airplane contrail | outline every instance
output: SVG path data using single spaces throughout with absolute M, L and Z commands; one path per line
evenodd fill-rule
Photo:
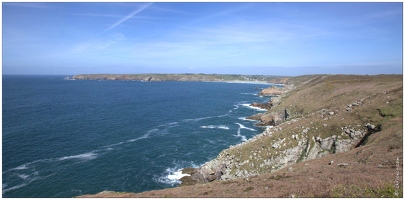
M 142 6 L 138 8 L 137 8 L 131 12 L 131 13 L 119 20 L 113 24 L 105 30 L 102 32 L 105 32 L 110 30 L 127 20 L 132 17 L 136 14 L 140 12 L 148 7 L 152 4 L 154 3 L 147 3 Z

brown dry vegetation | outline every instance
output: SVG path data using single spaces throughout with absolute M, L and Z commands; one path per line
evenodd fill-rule
M 364 128 L 364 124 L 369 123 L 380 125 L 381 131 L 372 134 L 361 142 L 358 147 L 343 153 L 330 154 L 321 158 L 299 162 L 274 172 L 267 171 L 263 168 L 260 174 L 250 177 L 224 181 L 214 181 L 209 183 L 138 193 L 124 193 L 106 192 L 93 195 L 85 195 L 80 197 L 402 197 L 403 147 L 403 84 L 402 75 L 357 76 L 352 75 L 313 75 L 292 78 L 288 81 L 298 86 L 281 98 L 279 104 L 272 108 L 272 111 L 277 110 L 289 109 L 291 113 L 290 119 L 278 126 L 283 129 L 271 137 L 246 144 L 241 148 L 236 149 L 243 159 L 248 159 L 250 152 L 259 150 L 271 143 L 272 137 L 288 137 L 308 126 L 311 135 L 318 135 L 323 138 L 342 133 L 341 127 L 346 126 Z M 323 109 L 335 112 L 333 117 L 321 115 L 319 111 Z M 361 105 L 352 107 L 350 111 L 345 110 L 349 105 L 357 101 L 363 101 Z M 297 145 L 292 142 L 291 146 Z

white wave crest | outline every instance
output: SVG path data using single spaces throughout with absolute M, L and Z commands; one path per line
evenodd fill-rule
M 26 183 L 22 183 L 24 184 L 20 184 L 10 188 L 5 189 L 5 188 L 2 189 L 2 193 L 3 195 L 7 192 L 13 190 L 23 187 L 27 185 Z
M 244 136 L 240 134 L 240 129 L 242 128 L 238 128 L 237 133 L 238 134 L 234 136 L 239 137 L 240 137 L 243 142 L 248 140 L 247 139 L 245 136 Z
M 249 108 L 252 109 L 260 111 L 266 111 L 268 110 L 264 109 L 252 106 L 249 104 L 241 104 L 241 105 Z
M 257 96 L 257 93 L 241 93 L 239 94 L 248 95 L 252 95 Z
M 202 117 L 202 118 L 188 119 L 181 120 L 184 122 L 194 122 L 201 121 L 201 120 L 213 118 L 214 117 Z
M 187 174 L 182 174 L 181 170 L 183 169 L 179 169 L 176 167 L 173 168 L 167 168 L 163 174 L 164 175 L 157 178 L 156 177 L 156 181 L 160 182 L 161 183 L 168 184 L 173 186 L 181 183 L 180 179 L 183 177 L 189 175 Z
M 218 129 L 229 130 L 230 128 L 224 125 L 210 125 L 206 126 L 200 126 L 200 128 L 209 129 Z
M 207 119 L 215 118 L 219 118 L 228 116 L 230 114 L 223 114 L 225 115 L 214 116 L 206 117 L 191 119 L 185 119 L 181 121 L 183 122 L 195 122 Z
M 257 131 L 255 129 L 251 128 L 249 128 L 239 123 L 234 123 L 240 126 L 239 128 L 242 129 L 246 129 L 252 131 Z
M 103 148 L 107 148 L 108 149 L 114 146 L 117 146 L 122 144 L 125 142 L 120 142 L 118 143 L 117 143 L 109 145 L 103 146 Z
M 11 169 L 14 170 L 24 170 L 29 168 L 25 165 L 20 165 L 22 166 L 19 166 L 15 168 Z
M 183 174 L 181 170 L 178 171 L 174 172 L 173 174 L 169 174 L 167 177 L 168 179 L 173 180 L 180 180 L 182 177 L 187 176 L 192 176 L 188 174 Z
M 29 176 L 30 175 L 22 174 L 17 174 L 18 177 L 24 180 L 26 180 Z
M 247 117 L 240 117 L 237 119 L 245 121 L 255 121 L 257 120 L 249 119 L 245 118 Z
M 172 122 L 167 124 L 169 126 L 177 125 L 179 123 L 177 122 Z
M 183 174 L 181 171 L 185 168 L 189 167 L 194 168 L 199 168 L 200 166 L 195 164 L 194 162 L 178 161 L 173 161 L 174 167 L 170 167 L 166 168 L 164 172 L 159 176 L 155 174 L 153 180 L 160 183 L 167 184 L 173 186 L 181 183 L 180 179 L 185 176 L 191 176 L 188 174 Z
M 127 142 L 132 142 L 142 139 L 148 138 L 150 134 L 149 130 L 148 133 L 147 133 L 140 137 L 133 139 L 128 140 Z
M 97 158 L 97 154 L 96 154 L 92 152 L 87 152 L 89 153 L 79 154 L 80 155 L 67 156 L 59 158 L 58 160 L 62 161 L 63 160 L 75 159 L 86 160 L 91 160 Z

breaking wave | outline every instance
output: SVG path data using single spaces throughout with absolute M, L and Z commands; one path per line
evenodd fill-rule
M 249 128 L 239 123 L 234 123 L 240 126 L 238 127 L 241 129 L 246 129 L 252 131 L 257 131 L 255 129 L 251 128 Z
M 252 106 L 249 104 L 241 104 L 241 105 L 249 108 L 252 109 L 259 111 L 266 111 L 268 110 L 264 109 Z
M 231 129 L 227 126 L 223 125 L 209 125 L 207 126 L 200 126 L 200 128 L 209 129 L 219 129 L 227 130 Z
M 93 152 L 87 152 L 89 153 L 78 154 L 80 155 L 67 156 L 59 158 L 57 159 L 61 161 L 71 159 L 89 160 L 91 160 L 97 158 L 97 154 L 96 154 Z
M 184 162 L 174 162 L 172 163 L 176 166 L 166 168 L 164 172 L 162 174 L 153 176 L 155 177 L 152 179 L 157 182 L 173 186 L 180 184 L 182 184 L 181 183 L 180 179 L 185 176 L 191 176 L 187 174 L 184 174 L 181 172 L 184 168 L 189 167 L 193 168 L 197 168 L 200 167 L 192 162 L 186 162 L 182 161 Z

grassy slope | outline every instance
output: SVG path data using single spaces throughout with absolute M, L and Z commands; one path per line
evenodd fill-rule
M 288 121 L 278 126 L 283 129 L 268 137 L 243 145 L 236 149 L 232 149 L 232 153 L 240 155 L 241 160 L 248 159 L 252 152 L 260 152 L 264 154 L 263 146 L 269 145 L 275 138 L 286 137 L 291 137 L 291 134 L 302 131 L 302 127 L 310 127 L 309 136 L 319 136 L 323 138 L 342 133 L 341 127 L 355 127 L 364 128 L 364 124 L 369 123 L 382 126 L 382 130 L 371 135 L 363 146 L 356 148 L 344 153 L 331 154 L 321 158 L 300 162 L 274 172 L 267 169 L 246 167 L 247 170 L 260 171 L 261 174 L 256 176 L 225 181 L 215 181 L 211 183 L 138 193 L 103 193 L 87 197 L 289 197 L 293 195 L 297 197 L 394 197 L 396 190 L 402 198 L 403 111 L 403 86 L 402 75 L 357 76 L 339 75 L 330 76 L 326 75 L 312 75 L 292 78 L 288 80 L 298 86 L 283 97 L 278 104 L 271 111 L 289 109 L 291 114 L 291 119 L 297 119 L 297 121 Z M 346 111 L 347 105 L 362 100 L 363 106 L 352 107 L 352 111 Z M 326 117 L 319 114 L 322 109 L 335 112 L 334 117 Z M 397 170 L 401 173 L 399 188 L 395 185 Z M 399 168 L 395 161 L 399 157 Z M 261 160 L 250 160 L 258 164 Z M 338 166 L 343 163 L 348 164 L 347 166 Z M 295 145 L 292 141 L 289 145 Z M 334 162 L 329 165 L 330 161 Z

